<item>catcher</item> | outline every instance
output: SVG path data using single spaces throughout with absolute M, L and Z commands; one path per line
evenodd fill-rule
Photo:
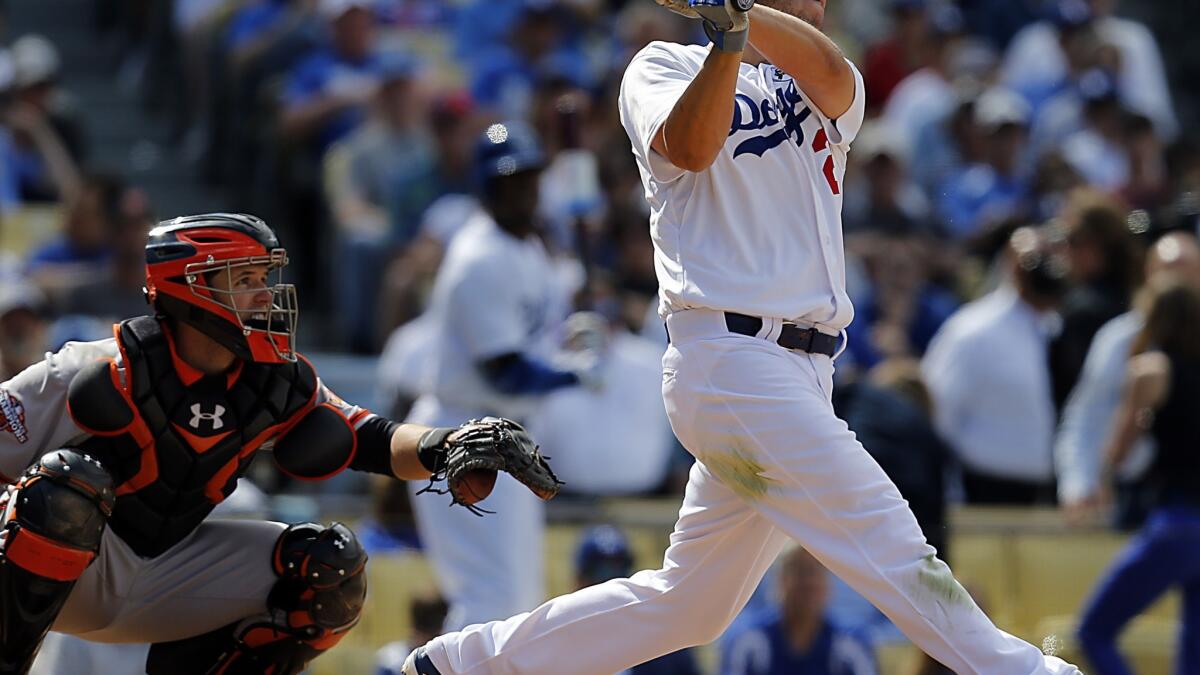
M 357 623 L 365 595 L 364 551 L 346 526 L 205 520 L 214 506 L 229 496 L 257 451 L 270 448 L 281 471 L 302 480 L 324 480 L 347 468 L 411 480 L 445 481 L 455 503 L 472 504 L 484 497 L 497 471 L 507 471 L 545 500 L 556 494 L 558 482 L 525 432 L 517 424 L 493 417 L 450 429 L 396 423 L 343 401 L 321 383 L 311 364 L 294 350 L 297 310 L 295 287 L 278 282 L 288 257 L 270 228 L 258 218 L 237 214 L 206 214 L 166 220 L 150 232 L 147 247 L 147 295 L 156 315 L 131 319 L 114 326 L 114 339 L 70 344 L 0 386 L 0 476 L 7 484 L 0 495 L 0 673 L 26 673 L 49 628 L 97 642 L 150 642 L 146 673 L 297 673 Z

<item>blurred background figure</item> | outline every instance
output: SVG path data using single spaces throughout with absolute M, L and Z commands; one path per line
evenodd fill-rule
M 84 179 L 78 194 L 68 202 L 62 216 L 61 234 L 37 247 L 28 254 L 25 272 L 33 282 L 45 291 L 56 304 L 76 289 L 88 285 L 105 276 L 114 252 L 113 247 L 120 225 L 120 206 L 125 187 L 121 179 L 111 175 L 93 174 Z
M 951 560 L 946 529 L 947 468 L 953 461 L 953 452 L 934 428 L 934 401 L 923 379 L 919 363 L 913 359 L 893 358 L 876 365 L 862 381 L 849 385 L 839 404 L 839 413 L 895 484 L 911 508 L 927 540 L 938 552 L 938 557 L 945 561 Z
M 1026 153 L 1026 143 L 1030 116 L 1029 105 L 1015 93 L 1001 88 L 994 88 L 983 93 L 973 104 L 973 121 L 981 136 L 982 154 L 979 161 L 966 165 L 962 172 L 949 178 L 941 189 L 939 209 L 951 237 L 963 239 L 984 234 L 1006 219 L 1025 216 L 1030 212 L 1029 197 L 1029 175 Z
M 407 639 L 389 643 L 381 648 L 376 655 L 375 675 L 400 675 L 405 658 L 414 647 L 424 644 L 441 633 L 448 609 L 447 601 L 435 594 L 414 596 L 408 605 L 409 622 L 411 629 Z
M 1099 329 L 1087 353 L 1080 378 L 1072 391 L 1064 409 L 1055 447 L 1059 499 L 1071 522 L 1080 523 L 1099 515 L 1103 450 L 1108 439 L 1125 384 L 1125 374 L 1135 338 L 1145 328 L 1145 315 L 1137 306 L 1112 319 Z M 1112 470 L 1116 526 L 1124 531 L 1140 526 L 1147 513 L 1148 492 L 1143 476 L 1154 455 L 1154 438 L 1144 433 L 1129 449 L 1124 460 Z M 1150 247 L 1145 264 L 1145 278 L 1149 284 L 1167 276 L 1180 279 L 1200 290 L 1200 243 L 1192 232 L 1178 231 L 1163 235 Z
M 407 421 L 433 426 L 446 426 L 491 415 L 523 421 L 533 414 L 542 397 L 555 390 L 580 385 L 582 373 L 556 366 L 548 358 L 551 336 L 568 311 L 571 289 L 564 281 L 546 249 L 537 212 L 539 178 L 547 160 L 536 134 L 523 123 L 492 124 L 478 139 L 476 149 L 477 190 L 482 207 L 452 240 L 434 283 L 429 312 L 432 339 L 428 370 Z M 479 507 L 495 513 L 483 519 L 466 509 L 448 509 L 437 500 L 413 499 L 419 531 L 450 608 L 447 630 L 530 610 L 544 599 L 542 546 L 544 525 L 544 503 L 512 478 L 503 475 Z M 425 487 L 415 481 L 408 486 L 414 498 Z
M 575 579 L 577 588 L 583 588 L 613 579 L 629 577 L 635 569 L 633 553 L 625 536 L 619 529 L 610 525 L 597 525 L 588 528 L 581 535 L 574 554 Z M 699 675 L 701 671 L 690 650 L 681 650 L 658 658 L 616 675 Z
M 554 458 L 554 466 L 568 493 L 593 496 L 640 494 L 657 490 L 667 479 L 674 441 L 657 389 L 660 381 L 661 347 L 633 334 L 595 312 L 580 312 L 568 317 L 562 328 L 564 352 L 561 356 L 565 366 L 593 370 L 602 386 L 565 388 L 548 394 L 530 419 L 529 428 L 546 454 Z
M 867 640 L 834 626 L 826 616 L 830 582 L 829 572 L 805 550 L 797 546 L 785 552 L 778 560 L 778 602 L 743 624 L 724 638 L 719 672 L 730 675 L 873 675 L 878 672 L 872 648 Z
M 1058 221 L 1061 232 L 1055 234 L 1065 239 L 1070 285 L 1058 309 L 1063 326 L 1050 345 L 1050 363 L 1055 406 L 1060 409 L 1080 375 L 1088 349 L 1101 326 L 1128 309 L 1130 298 L 1141 277 L 1141 243 L 1135 240 L 1127 225 L 1125 213 L 1115 201 L 1089 190 L 1077 190 L 1069 194 Z
M 1097 675 L 1117 675 L 1133 672 L 1117 650 L 1116 639 L 1125 624 L 1170 587 L 1179 586 L 1183 592 L 1181 629 L 1176 663 L 1185 671 L 1200 658 L 1200 548 L 1200 457 L 1196 452 L 1200 439 L 1196 419 L 1200 411 L 1200 293 L 1192 282 L 1160 275 L 1150 282 L 1137 303 L 1146 323 L 1133 342 L 1133 356 L 1128 364 L 1121 402 L 1115 415 L 1113 432 L 1104 451 L 1102 486 L 1107 487 L 1112 471 L 1122 463 L 1140 435 L 1148 432 L 1156 441 L 1156 455 L 1146 478 L 1153 492 L 1146 524 L 1117 559 L 1086 605 L 1078 630 L 1079 641 Z
M 932 395 L 938 430 L 954 450 L 961 469 L 966 502 L 980 504 L 1032 504 L 1053 499 L 1052 441 L 1055 424 L 1055 413 L 1048 362 L 1048 344 L 1059 329 L 1059 319 L 1055 312 L 1066 289 L 1068 268 L 1060 255 L 1054 252 L 1046 232 L 1023 227 L 1012 234 L 1006 256 L 1008 279 L 1000 288 L 963 307 L 948 320 L 932 341 L 920 367 Z
M 50 345 L 50 308 L 44 295 L 34 286 L 24 283 L 10 283 L 0 284 L 0 380 L 7 380 L 31 365 L 42 360 Z

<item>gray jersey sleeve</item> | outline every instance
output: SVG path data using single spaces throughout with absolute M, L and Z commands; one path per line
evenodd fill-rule
M 0 385 L 0 479 L 13 483 L 25 468 L 49 451 L 86 436 L 73 422 L 67 407 L 68 388 L 76 373 L 85 365 L 95 360 L 116 358 L 118 351 L 114 338 L 102 341 L 83 343 L 68 343 L 59 352 L 47 355 L 46 359 L 28 368 Z

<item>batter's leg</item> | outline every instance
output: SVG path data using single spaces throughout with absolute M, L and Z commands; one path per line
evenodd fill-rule
M 917 646 L 961 675 L 1009 675 L 1076 674 L 1077 669 L 1042 654 L 1039 649 L 997 629 L 980 610 L 925 541 L 916 520 L 892 483 L 834 412 L 831 403 L 833 362 L 826 357 L 789 352 L 763 340 L 735 336 L 694 341 L 668 351 L 664 364 L 676 364 L 676 385 L 667 392 L 668 411 L 690 420 L 680 440 L 761 515 L 795 539 L 827 567 L 884 612 Z
M 720 635 L 748 600 L 763 575 L 786 542 L 786 538 L 701 465 L 693 466 L 678 520 L 660 570 L 638 572 L 630 578 L 613 580 L 550 600 L 533 611 L 506 620 L 477 625 L 436 639 L 428 645 L 427 655 L 442 675 L 526 675 L 536 673 L 571 673 L 575 675 L 610 675 L 680 648 L 710 642 Z

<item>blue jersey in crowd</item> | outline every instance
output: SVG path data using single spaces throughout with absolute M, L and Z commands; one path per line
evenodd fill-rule
M 826 619 L 810 648 L 804 654 L 794 650 L 785 637 L 782 616 L 778 608 L 771 607 L 755 615 L 732 635 L 727 635 L 723 642 L 720 673 L 724 675 L 877 675 L 875 656 L 868 641 L 852 632 L 839 629 Z

